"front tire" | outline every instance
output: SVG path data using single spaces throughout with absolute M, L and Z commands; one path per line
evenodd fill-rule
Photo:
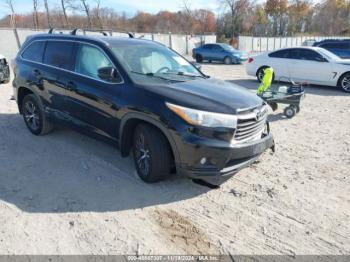
M 350 72 L 345 74 L 344 74 L 339 81 L 339 85 L 338 83 L 339 88 L 340 88 L 345 92 L 350 93 Z
M 52 131 L 53 127 L 52 123 L 47 119 L 43 110 L 43 107 L 41 103 L 35 95 L 31 94 L 30 94 L 26 96 L 25 96 L 22 102 L 22 111 L 24 120 L 27 127 L 32 134 L 37 135 L 44 135 L 49 133 Z
M 228 65 L 232 64 L 232 59 L 229 57 L 225 57 L 224 62 L 224 64 Z
M 157 129 L 147 124 L 141 124 L 137 126 L 134 134 L 133 143 L 133 153 L 134 161 L 137 172 L 139 176 L 144 182 L 148 183 L 152 183 L 160 181 L 165 179 L 170 173 L 172 165 L 172 156 L 170 147 L 168 142 L 164 135 Z

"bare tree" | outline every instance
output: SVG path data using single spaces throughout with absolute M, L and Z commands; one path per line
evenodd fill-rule
M 18 48 L 22 47 L 21 46 L 21 45 L 18 34 L 17 29 L 16 14 L 14 9 L 13 0 L 5 0 L 5 6 L 10 9 L 11 15 L 10 14 L 11 22 L 13 29 L 17 44 Z
M 229 10 L 230 18 L 230 24 L 232 35 L 232 36 L 236 37 L 240 33 L 243 21 L 243 19 L 250 5 L 250 0 L 218 0 L 221 6 L 224 10 Z
M 189 4 L 189 0 L 183 0 L 182 12 L 184 16 L 185 20 L 186 21 L 182 21 L 185 22 L 184 29 L 187 34 L 191 33 L 190 31 L 192 30 L 193 24 L 193 13 L 192 9 L 191 9 Z
M 50 28 L 52 27 L 51 23 L 50 12 L 48 4 L 48 1 L 46 0 L 44 0 L 44 4 L 46 12 L 47 20 L 49 28 Z
M 38 29 L 39 25 L 38 16 L 38 0 L 33 0 L 33 16 L 34 28 L 37 29 Z
M 87 0 L 80 0 L 82 7 L 82 8 L 85 13 L 88 20 L 88 25 L 91 30 L 92 27 L 92 23 L 90 11 L 90 8 L 89 4 Z
M 73 0 L 61 0 L 61 5 L 64 18 L 66 28 L 67 27 L 69 27 L 69 22 L 67 12 L 68 8 L 72 8 L 73 4 Z
M 95 11 L 96 9 L 96 17 L 100 28 L 103 29 L 103 23 L 101 17 L 101 7 L 100 9 L 101 0 L 95 0 L 96 4 Z

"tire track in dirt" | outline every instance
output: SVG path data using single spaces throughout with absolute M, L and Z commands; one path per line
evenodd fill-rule
M 155 220 L 156 224 L 160 227 L 160 232 L 163 237 L 168 241 L 172 243 L 173 245 L 189 254 L 219 254 L 219 248 L 209 240 L 209 238 L 206 233 L 187 218 L 175 211 L 170 209 L 161 209 L 157 208 L 151 212 L 151 217 Z

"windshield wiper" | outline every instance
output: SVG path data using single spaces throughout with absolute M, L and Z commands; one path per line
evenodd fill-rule
M 179 72 L 169 73 L 165 73 L 163 74 L 176 75 L 183 76 L 192 77 L 207 78 L 204 76 L 192 74 L 188 74 L 184 72 L 180 71 Z
M 153 73 L 144 73 L 135 71 L 131 71 L 132 73 L 141 75 L 151 77 L 157 78 L 168 81 L 171 81 L 171 79 L 170 79 L 156 75 Z

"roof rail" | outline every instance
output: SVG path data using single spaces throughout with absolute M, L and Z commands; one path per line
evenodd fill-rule
M 82 31 L 85 36 L 86 34 L 86 32 L 98 32 L 104 35 L 105 36 L 112 36 L 113 32 L 112 30 L 96 29 L 84 29 L 76 28 L 69 34 L 74 35 L 78 35 L 76 34 L 80 31 Z M 127 31 L 123 30 L 119 30 L 116 32 L 119 32 L 127 34 L 129 37 L 130 38 L 134 38 L 134 35 L 131 33 Z M 108 31 L 108 35 L 107 33 Z

